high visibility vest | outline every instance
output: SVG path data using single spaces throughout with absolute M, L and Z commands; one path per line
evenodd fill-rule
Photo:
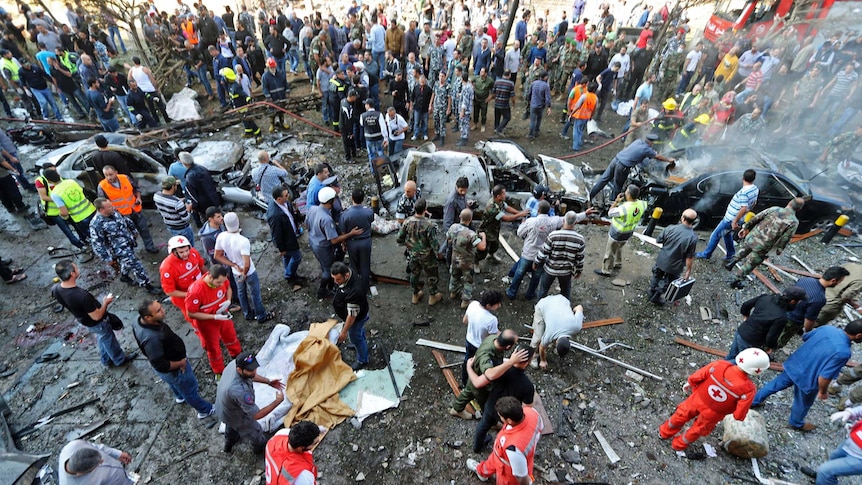
M 618 232 L 623 234 L 633 232 L 647 209 L 647 202 L 642 200 L 626 201 L 621 205 L 622 215 L 612 218 L 611 223 L 612 227 Z
M 266 483 L 272 485 L 293 485 L 299 476 L 306 471 L 311 472 L 316 480 L 318 475 L 318 471 L 310 452 L 293 452 L 288 449 L 289 434 L 279 432 L 267 443 L 265 455 L 265 463 Z
M 49 201 L 42 201 L 44 209 L 46 216 L 58 216 L 60 213 L 59 209 L 55 202 L 53 200 Z M 37 179 L 39 179 L 45 188 L 47 194 L 49 198 L 52 190 L 50 186 L 50 182 L 43 176 L 41 176 Z
M 862 446 L 862 420 L 855 423 L 851 429 L 849 436 L 853 442 L 857 444 L 857 446 Z
M 597 102 L 597 94 L 587 92 L 585 95 L 586 97 L 584 101 L 578 110 L 573 113 L 572 117 L 575 119 L 590 119 L 595 109 Z
M 10 75 L 10 80 L 16 82 L 16 83 L 20 82 L 20 78 L 19 73 L 20 67 L 14 59 L 8 59 L 4 57 L 0 61 L 0 68 L 4 69 L 9 71 Z
M 197 46 L 199 42 L 199 38 L 194 25 L 190 20 L 187 20 L 182 23 L 181 27 L 185 35 L 186 39 L 190 41 L 193 46 Z
M 77 63 L 73 61 L 71 52 L 66 52 L 65 54 L 59 57 L 59 62 L 69 70 L 72 75 L 76 74 L 78 70 Z
M 137 213 L 141 211 L 141 206 L 136 204 L 136 197 L 134 193 L 134 189 L 128 177 L 122 174 L 117 174 L 120 184 L 120 188 L 115 187 L 105 179 L 100 182 L 99 186 L 116 209 L 121 215 L 126 216 L 130 215 L 133 211 Z
M 584 86 L 577 84 L 572 89 L 568 101 L 568 106 L 567 106 L 570 111 L 573 109 L 577 102 L 580 98 L 586 91 Z
M 80 185 L 73 179 L 64 179 L 54 187 L 53 192 L 63 200 L 72 221 L 76 223 L 84 220 L 96 212 L 96 208 L 86 197 Z

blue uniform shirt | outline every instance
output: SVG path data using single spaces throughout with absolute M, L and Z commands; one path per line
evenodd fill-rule
M 809 277 L 803 277 L 796 282 L 796 286 L 798 286 L 805 290 L 807 297 L 808 298 L 797 303 L 793 310 L 787 312 L 787 319 L 797 324 L 803 324 L 805 319 L 816 320 L 820 311 L 826 302 L 825 288 L 820 284 L 818 279 Z
M 806 393 L 816 392 L 818 388 L 818 378 L 831 379 L 837 378 L 843 367 L 851 357 L 851 341 L 844 331 L 835 327 L 826 325 L 815 329 L 803 335 L 803 345 L 784 362 L 784 370 L 799 389 Z
M 645 140 L 636 140 L 630 145 L 619 152 L 615 157 L 624 167 L 631 168 L 641 163 L 648 158 L 656 157 L 657 153 Z

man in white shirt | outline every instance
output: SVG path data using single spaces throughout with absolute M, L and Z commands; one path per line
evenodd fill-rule
M 631 69 L 631 60 L 629 55 L 627 52 L 627 46 L 623 46 L 618 53 L 613 56 L 609 62 L 608 67 L 613 66 L 617 61 L 620 65 L 620 68 L 615 79 L 615 84 L 613 90 L 619 98 L 619 93 L 623 93 L 625 88 L 625 79 Z
M 250 240 L 240 234 L 240 224 L 237 214 L 233 212 L 224 214 L 224 223 L 226 231 L 219 234 L 216 239 L 214 257 L 216 261 L 231 268 L 236 281 L 241 308 L 246 320 L 256 319 L 258 323 L 263 323 L 274 318 L 274 314 L 266 311 L 262 302 L 259 278 L 254 264 L 250 257 Z M 249 303 L 249 295 L 251 299 L 251 307 Z
M 535 360 L 531 362 L 531 367 L 546 369 L 548 365 L 546 355 L 546 350 L 549 345 L 554 344 L 560 357 L 564 357 L 570 350 L 570 338 L 581 330 L 584 321 L 583 308 L 580 304 L 572 308 L 569 301 L 565 296 L 558 294 L 542 298 L 535 306 L 533 322 L 533 334 L 530 345 L 534 348 L 538 348 L 538 364 Z
M 510 80 L 514 82 L 516 81 L 520 65 L 521 57 L 520 45 L 519 41 L 515 40 L 513 46 L 506 52 L 504 62 L 504 70 L 510 71 Z
M 697 71 L 702 55 L 703 44 L 702 41 L 696 44 L 694 49 L 689 52 L 686 57 L 685 68 L 676 90 L 676 96 L 679 96 L 686 92 L 690 81 Z
M 403 150 L 403 145 L 408 129 L 408 124 L 401 115 L 397 113 L 396 109 L 391 105 L 387 110 L 387 114 L 385 118 L 385 125 L 388 132 L 389 139 L 388 152 L 389 158 Z
M 484 290 L 481 294 L 478 301 L 470 301 L 462 320 L 467 327 L 464 364 L 461 377 L 463 386 L 467 384 L 467 361 L 474 356 L 478 348 L 487 336 L 499 333 L 497 317 L 492 313 L 498 310 L 502 304 L 502 294 L 495 290 Z

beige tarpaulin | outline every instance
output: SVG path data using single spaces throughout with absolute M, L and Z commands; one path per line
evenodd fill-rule
M 312 323 L 308 336 L 301 342 L 294 355 L 295 369 L 287 379 L 286 396 L 294 405 L 284 419 L 285 428 L 301 420 L 309 420 L 321 426 L 331 429 L 346 419 L 354 415 L 354 411 L 340 399 L 338 392 L 357 377 L 351 368 L 342 361 L 340 349 L 327 339 L 328 332 L 338 323 L 333 318 L 323 323 Z

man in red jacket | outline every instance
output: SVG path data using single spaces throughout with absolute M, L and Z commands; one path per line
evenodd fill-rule
M 312 450 L 320 440 L 321 430 L 317 425 L 309 421 L 300 421 L 289 429 L 283 429 L 278 432 L 268 441 L 265 451 L 265 473 L 267 485 L 316 485 L 318 472 L 313 460 Z
M 223 342 L 231 357 L 235 358 L 242 350 L 228 309 L 231 299 L 231 290 L 229 285 L 227 273 L 228 269 L 219 264 L 213 264 L 206 275 L 192 283 L 188 290 L 185 302 L 188 315 L 206 353 L 211 367 L 216 377 L 216 381 L 220 379 L 226 365 L 224 361 L 220 344 Z
M 497 435 L 491 455 L 481 463 L 469 458 L 466 463 L 467 468 L 476 474 L 480 480 L 485 481 L 492 476 L 496 476 L 496 483 L 508 485 L 528 485 L 532 483 L 534 453 L 543 428 L 543 421 L 537 411 L 530 406 L 524 405 L 514 397 L 506 396 L 497 401 L 495 408 L 503 424 L 503 428 Z
M 204 259 L 185 236 L 174 236 L 168 242 L 168 250 L 170 254 L 162 261 L 159 272 L 161 284 L 164 293 L 170 297 L 173 304 L 181 310 L 185 319 L 191 323 L 186 310 L 185 300 L 188 290 L 192 283 L 196 281 L 206 274 L 207 270 Z
M 769 367 L 769 357 L 763 350 L 756 348 L 748 348 L 739 353 L 736 358 L 736 365 L 726 360 L 718 360 L 710 363 L 691 374 L 683 388 L 687 392 L 691 392 L 690 396 L 677 407 L 673 415 L 659 427 L 659 434 L 663 440 L 676 435 L 672 443 L 672 449 L 682 451 L 699 438 L 708 435 L 725 416 L 732 413 L 735 419 L 739 421 L 744 420 L 754 398 L 756 389 L 749 376 L 756 376 Z M 695 423 L 684 433 L 679 434 L 684 424 L 696 417 Z

